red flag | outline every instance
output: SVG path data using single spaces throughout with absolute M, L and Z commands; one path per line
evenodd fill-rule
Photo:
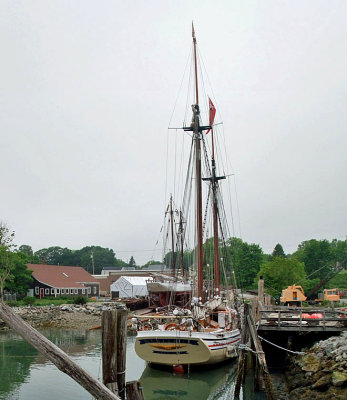
M 211 126 L 213 125 L 216 112 L 216 109 L 210 98 L 209 99 L 209 125 Z M 210 130 L 210 129 L 205 133 L 208 134 Z

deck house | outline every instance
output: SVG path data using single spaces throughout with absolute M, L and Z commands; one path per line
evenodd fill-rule
M 63 266 L 39 264 L 28 264 L 28 269 L 32 271 L 33 280 L 32 285 L 34 296 L 39 298 L 51 296 L 55 297 L 64 296 L 73 296 L 82 295 L 88 297 L 99 297 L 99 282 L 94 277 L 81 267 L 73 266 Z

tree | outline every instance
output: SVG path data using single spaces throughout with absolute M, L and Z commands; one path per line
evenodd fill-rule
M 282 245 L 278 243 L 275 247 L 272 253 L 272 256 L 275 257 L 285 257 L 285 255 Z
M 19 246 L 18 250 L 23 253 L 30 257 L 34 256 L 33 255 L 33 251 L 31 246 L 27 245 L 23 245 Z
M 35 254 L 39 258 L 41 262 L 51 265 L 62 265 L 69 266 L 78 265 L 76 262 L 78 261 L 75 252 L 67 248 L 63 248 L 58 246 L 54 246 L 52 247 L 46 248 L 36 251 Z
M 255 281 L 255 284 L 261 275 L 264 279 L 264 284 L 267 292 L 273 296 L 278 296 L 281 292 L 284 289 L 290 285 L 297 284 L 304 279 L 306 276 L 304 263 L 300 262 L 300 261 L 293 257 L 289 259 L 281 257 L 276 257 L 271 261 L 267 262 L 262 265 Z
M 293 254 L 302 262 L 305 264 L 305 268 L 308 278 L 312 279 L 317 278 L 322 279 L 326 277 L 333 267 L 334 263 L 334 253 L 331 245 L 328 240 L 321 240 L 311 239 L 311 240 L 302 242 L 298 247 L 297 252 Z
M 131 256 L 129 262 L 129 266 L 131 267 L 135 267 L 136 265 L 136 263 L 133 256 Z
M 3 222 L 0 222 L 0 299 L 3 298 L 5 282 L 9 280 L 13 279 L 12 271 L 14 266 L 13 265 L 12 254 L 11 249 L 15 249 L 15 245 L 13 244 L 14 236 L 15 235 L 14 231 L 10 231 L 9 227 Z
M 249 244 L 245 242 L 238 238 L 230 238 L 227 242 L 229 256 L 230 260 L 235 272 L 236 280 L 241 287 L 246 288 L 251 287 L 263 261 L 263 252 L 259 245 L 255 244 Z
M 335 288 L 347 290 L 347 270 L 343 270 L 345 271 L 341 271 L 336 275 L 328 282 L 327 283 L 325 287 L 327 289 L 331 289 Z
M 12 267 L 11 274 L 11 279 L 5 282 L 4 288 L 11 292 L 17 292 L 15 293 L 25 294 L 30 286 L 33 279 L 32 276 L 32 271 L 27 268 L 27 264 L 29 259 L 28 256 L 21 252 L 13 252 L 9 255 L 11 262 Z

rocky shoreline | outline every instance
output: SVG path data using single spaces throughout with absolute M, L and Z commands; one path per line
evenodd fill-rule
M 97 303 L 88 303 L 85 305 L 78 305 L 66 304 L 58 306 L 51 305 L 47 306 L 42 306 L 32 307 L 34 306 L 16 307 L 11 308 L 22 318 L 36 329 L 54 327 L 54 328 L 77 329 L 90 329 L 101 325 L 101 315 L 103 310 L 110 310 L 119 307 L 118 303 L 103 304 Z M 9 330 L 6 324 L 0 319 L 0 330 Z
M 347 332 L 343 332 L 338 336 L 333 336 L 326 340 L 318 342 L 308 349 L 303 349 L 304 355 L 300 355 L 290 356 L 290 363 L 285 372 L 288 387 L 290 400 L 298 399 L 305 400 L 324 400 L 334 398 L 334 400 L 343 400 L 347 399 Z

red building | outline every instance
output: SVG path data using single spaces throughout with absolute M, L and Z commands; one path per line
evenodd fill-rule
M 94 277 L 81 267 L 71 266 L 63 266 L 39 264 L 28 264 L 28 269 L 32 271 L 33 282 L 32 287 L 35 297 L 41 297 L 52 296 L 56 297 L 63 296 L 72 296 L 83 295 L 89 297 L 99 297 L 99 282 Z

